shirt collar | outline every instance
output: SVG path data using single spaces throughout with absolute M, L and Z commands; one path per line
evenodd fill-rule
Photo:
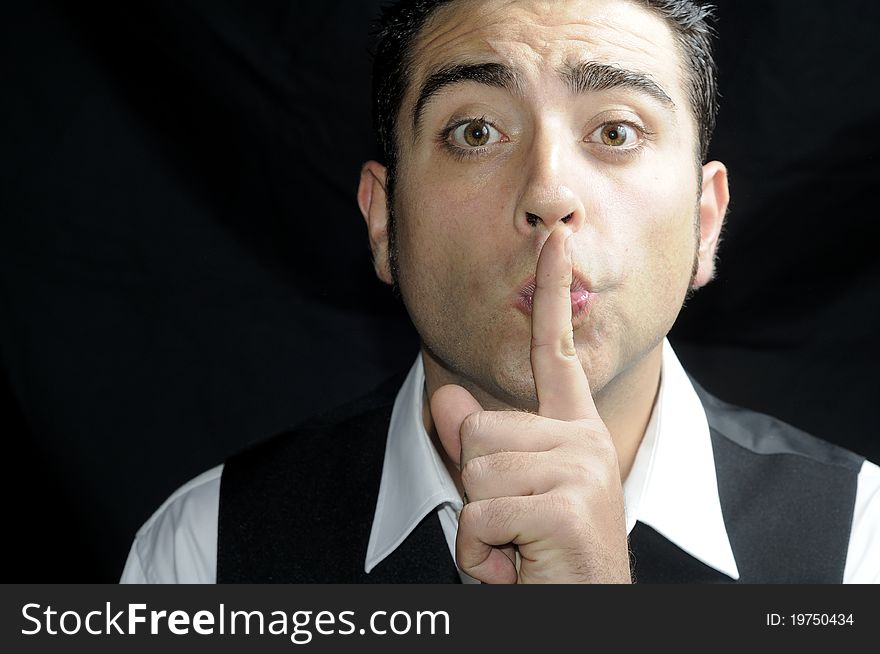
M 433 445 L 422 421 L 423 395 L 425 376 L 420 354 L 399 391 L 394 404 L 389 428 L 380 487 L 365 562 L 365 570 L 367 574 L 398 547 L 427 514 L 447 502 L 457 511 L 461 510 L 462 500 L 439 454 Z
M 647 430 L 625 487 L 628 531 L 639 521 L 651 527 L 690 555 L 733 579 L 740 578 L 723 518 L 718 490 L 714 456 L 707 418 L 702 404 L 691 382 L 668 341 L 664 339 L 662 357 L 662 378 L 657 400 L 651 419 L 654 428 Z
M 664 340 L 662 356 L 662 377 L 657 401 L 631 471 L 624 485 L 628 533 L 638 520 L 649 526 L 695 558 L 734 579 L 739 575 L 722 517 L 711 441 L 705 411 L 688 377 L 668 342 Z M 461 497 L 424 427 L 422 419 L 424 377 L 423 360 L 418 356 L 396 398 L 389 428 L 379 493 L 365 561 L 367 574 L 397 548 L 429 512 L 446 503 L 458 512 L 462 505 Z

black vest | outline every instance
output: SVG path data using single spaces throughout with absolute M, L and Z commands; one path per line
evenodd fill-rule
M 435 512 L 430 512 L 399 548 L 366 575 L 364 562 L 377 499 L 392 405 L 403 378 L 395 378 L 364 399 L 229 458 L 222 474 L 219 509 L 217 582 L 223 583 L 457 583 L 459 578 Z M 695 385 L 709 420 L 723 516 L 742 583 L 840 583 L 844 570 L 859 472 L 863 459 L 772 418 L 723 403 Z M 634 576 L 638 583 L 731 583 L 729 577 L 698 561 L 651 528 L 638 522 L 629 537 Z

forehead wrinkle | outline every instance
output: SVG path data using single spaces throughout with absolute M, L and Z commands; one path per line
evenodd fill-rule
M 615 49 L 623 49 L 652 60 L 656 59 L 658 52 L 658 45 L 654 39 L 644 35 L 633 29 L 621 29 L 620 25 L 615 22 L 615 17 L 598 16 L 583 19 L 581 23 L 570 23 L 574 29 L 579 26 L 588 26 L 591 30 L 589 37 L 594 46 L 600 43 Z M 661 26 L 669 38 L 669 45 L 675 47 L 675 41 L 673 33 L 665 21 L 651 12 L 646 11 L 645 16 L 648 20 Z
M 584 3 L 585 12 L 558 11 L 563 3 L 551 2 L 522 3 L 514 0 L 479 2 L 464 2 L 452 2 L 439 8 L 416 38 L 411 61 L 412 73 L 401 110 L 412 113 L 419 90 L 432 72 L 462 60 L 497 63 L 519 70 L 524 83 L 520 94 L 527 93 L 533 82 L 551 75 L 556 79 L 559 67 L 571 62 L 589 61 L 637 71 L 652 79 L 676 105 L 688 99 L 679 45 L 671 29 L 663 19 L 636 2 L 595 2 L 596 6 L 610 7 L 611 11 L 598 15 L 591 13 L 592 3 Z M 655 28 L 661 26 L 662 34 Z
M 505 18 L 503 10 L 506 6 L 515 4 L 515 0 L 510 0 L 499 7 L 489 11 L 488 17 L 482 15 L 480 21 L 474 21 L 474 26 L 469 28 L 464 31 L 460 31 L 464 21 L 461 17 L 457 20 L 448 20 L 447 14 L 453 13 L 459 9 L 457 2 L 452 2 L 438 8 L 429 19 L 427 23 L 422 29 L 414 44 L 413 51 L 441 51 L 455 41 L 470 38 L 472 34 L 485 30 L 487 20 L 492 14 L 501 13 L 500 20 Z
M 461 21 L 438 21 L 434 28 L 442 31 L 432 36 L 426 34 L 414 50 L 424 54 L 424 61 L 415 66 L 423 71 L 427 68 L 435 69 L 447 64 L 449 60 L 467 55 L 494 55 L 510 66 L 557 67 L 575 56 L 571 51 L 577 43 L 583 47 L 576 55 L 578 59 L 642 69 L 644 65 L 658 62 L 658 53 L 667 52 L 675 58 L 673 69 L 678 73 L 679 48 L 672 32 L 661 18 L 648 14 L 649 18 L 662 26 L 668 37 L 669 48 L 661 48 L 651 39 L 631 30 L 623 29 L 611 19 L 603 17 L 585 17 L 576 21 L 566 20 L 550 23 L 506 21 L 502 26 L 488 26 L 484 24 L 461 31 Z M 621 61 L 623 53 L 631 53 L 635 61 Z M 466 44 L 466 51 L 461 51 L 460 44 Z
M 567 3 L 559 1 L 526 3 L 509 0 L 499 3 L 471 0 L 466 3 L 452 2 L 443 6 L 432 16 L 421 37 L 420 49 L 441 48 L 456 40 L 467 40 L 473 33 L 482 32 L 486 35 L 478 39 L 491 47 L 492 42 L 519 42 L 538 54 L 545 55 L 555 42 L 580 41 L 592 49 L 603 43 L 614 49 L 625 49 L 655 61 L 659 47 L 652 35 L 642 35 L 643 21 L 660 26 L 669 38 L 669 43 L 677 54 L 676 39 L 666 20 L 636 1 L 612 2 L 601 0 L 589 4 L 611 6 L 610 12 L 603 14 L 572 15 L 564 10 Z M 461 16 L 462 8 L 471 9 L 478 6 L 480 10 L 479 20 L 472 20 L 474 12 Z M 492 15 L 500 14 L 497 20 L 492 20 Z M 438 33 L 430 35 L 432 29 Z

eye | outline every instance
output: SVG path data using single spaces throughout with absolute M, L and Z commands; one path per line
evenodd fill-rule
M 494 144 L 502 141 L 502 134 L 493 126 L 483 119 L 473 119 L 454 128 L 450 134 L 450 139 L 454 145 L 464 148 L 474 148 Z
M 600 142 L 607 146 L 618 148 L 636 147 L 640 142 L 640 135 L 638 129 L 631 125 L 623 123 L 606 123 L 593 132 L 588 139 L 594 142 Z

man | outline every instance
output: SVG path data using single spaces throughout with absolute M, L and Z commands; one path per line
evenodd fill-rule
M 509 583 L 750 582 L 880 582 L 876 535 L 880 529 L 880 468 L 778 421 L 721 403 L 690 382 L 665 339 L 687 295 L 710 281 L 728 200 L 727 173 L 721 162 L 704 162 L 714 121 L 716 92 L 705 10 L 686 0 L 582 0 L 569 2 L 422 0 L 400 3 L 385 15 L 375 63 L 375 108 L 384 161 L 364 164 L 358 191 L 378 277 L 397 288 L 422 341 L 422 352 L 403 384 L 393 383 L 354 405 L 244 453 L 180 488 L 137 534 L 122 581 L 465 582 Z

